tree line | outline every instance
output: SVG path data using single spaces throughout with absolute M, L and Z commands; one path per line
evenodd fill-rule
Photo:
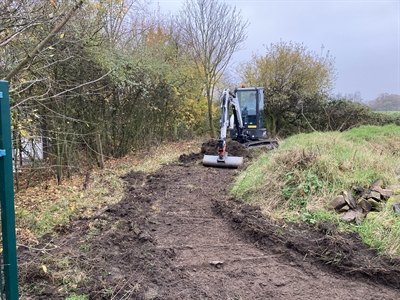
M 400 111 L 400 95 L 395 94 L 383 93 L 382 92 L 375 100 L 371 101 L 368 105 L 375 111 Z
M 1 0 L 0 57 L 0 77 L 10 81 L 10 96 L 14 147 L 21 153 L 30 154 L 24 141 L 39 137 L 43 140 L 44 163 L 51 167 L 60 182 L 64 175 L 80 169 L 86 162 L 99 161 L 99 154 L 110 157 L 120 157 L 135 149 L 149 147 L 166 139 L 187 137 L 197 134 L 202 134 L 208 129 L 206 122 L 198 121 L 206 119 L 204 98 L 201 90 L 202 84 L 195 67 L 186 54 L 183 45 L 171 19 L 163 19 L 147 12 L 149 8 L 144 2 L 117 0 L 65 1 L 59 2 L 43 0 L 25 1 Z
M 347 97 L 334 97 L 330 96 L 336 77 L 334 59 L 328 51 L 320 54 L 310 51 L 303 44 L 281 41 L 266 47 L 264 55 L 255 55 L 247 62 L 242 62 L 237 69 L 241 83 L 230 82 L 225 76 L 233 54 L 244 47 L 247 36 L 246 30 L 249 23 L 235 7 L 217 0 L 186 0 L 177 16 L 164 15 L 151 9 L 146 1 L 138 0 L 0 0 L 0 78 L 10 81 L 10 94 L 13 138 L 16 168 L 20 168 L 22 153 L 30 157 L 31 163 L 29 170 L 35 172 L 49 166 L 61 183 L 62 178 L 94 162 L 102 164 L 102 157 L 121 157 L 136 149 L 144 149 L 166 140 L 208 135 L 215 137 L 218 133 L 219 92 L 226 87 L 233 88 L 242 83 L 265 88 L 265 124 L 270 135 L 284 137 L 294 133 L 316 130 L 342 130 L 365 123 L 393 122 L 373 115 L 371 109 Z M 39 165 L 27 143 L 38 137 L 42 140 L 44 156 Z

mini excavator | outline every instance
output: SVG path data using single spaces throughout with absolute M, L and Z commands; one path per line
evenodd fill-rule
M 226 148 L 226 137 L 229 124 L 230 138 L 240 143 L 249 148 L 264 147 L 271 149 L 277 148 L 278 144 L 276 140 L 267 139 L 267 132 L 264 126 L 263 112 L 264 108 L 264 89 L 260 87 L 255 87 L 249 88 L 244 87 L 240 88 L 236 88 L 233 95 L 228 88 L 224 90 L 221 101 L 221 108 L 222 112 L 220 122 L 220 136 L 217 142 L 217 155 L 204 155 L 203 162 L 204 166 L 216 167 L 235 168 L 240 167 L 243 163 L 243 157 L 228 156 L 228 152 Z M 231 107 L 233 113 L 229 120 L 229 107 Z

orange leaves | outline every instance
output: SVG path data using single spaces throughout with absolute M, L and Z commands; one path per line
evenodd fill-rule
M 146 42 L 148 46 L 156 46 L 162 44 L 167 44 L 168 40 L 168 36 L 164 30 L 159 26 L 158 25 L 157 29 L 150 29 L 147 36 L 147 40 Z
M 54 8 L 55 9 L 57 9 L 57 6 L 54 0 L 49 0 L 51 4 Z

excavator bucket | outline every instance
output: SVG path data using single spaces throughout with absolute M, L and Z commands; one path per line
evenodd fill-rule
M 212 167 L 233 168 L 237 168 L 243 165 L 243 157 L 239 157 L 229 156 L 225 153 L 224 157 L 217 156 L 211 155 L 204 155 L 203 161 L 203 165 L 206 166 Z

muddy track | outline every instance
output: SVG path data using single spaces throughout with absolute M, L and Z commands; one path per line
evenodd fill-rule
M 200 153 L 181 156 L 180 162 L 164 166 L 152 175 L 132 171 L 123 177 L 127 182 L 125 198 L 119 203 L 111 206 L 103 213 L 89 220 L 73 220 L 69 234 L 57 241 L 61 249 L 56 255 L 73 257 L 76 265 L 85 275 L 85 279 L 78 283 L 75 291 L 79 294 L 89 294 L 92 299 L 398 299 L 400 294 L 400 265 L 398 261 L 379 258 L 354 235 L 340 239 L 328 223 L 316 229 L 289 224 L 285 226 L 272 222 L 263 217 L 258 208 L 242 204 L 229 196 L 228 189 L 236 174 L 237 170 L 202 167 Z M 31 264 L 23 270 L 24 278 L 42 286 L 41 292 L 36 294 L 37 299 L 63 299 L 63 291 L 56 280 L 41 272 L 39 265 Z M 21 259 L 34 256 L 36 260 L 42 254 L 25 251 L 20 254 Z M 79 251 L 84 245 L 88 251 Z

